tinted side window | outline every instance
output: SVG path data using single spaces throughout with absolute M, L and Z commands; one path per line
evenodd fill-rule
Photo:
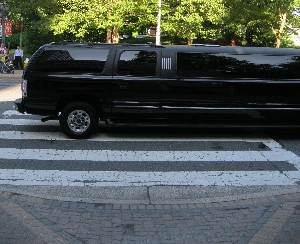
M 91 49 L 77 48 L 73 48 L 68 50 L 48 50 L 44 51 L 36 62 L 32 69 L 36 71 L 67 72 L 87 72 L 100 73 L 103 71 L 109 53 L 109 49 Z
M 156 76 L 156 72 L 157 54 L 155 51 L 125 51 L 121 53 L 118 65 L 118 69 L 117 73 L 118 75 L 135 76 Z
M 234 77 L 241 76 L 241 77 L 245 76 L 245 73 L 250 66 L 244 61 L 240 61 L 234 58 L 227 57 L 223 56 L 218 56 L 213 54 L 201 53 L 177 53 L 177 75 L 181 77 Z
M 177 75 L 180 77 L 212 77 L 235 78 L 251 78 L 286 79 L 299 79 L 300 75 L 300 58 L 297 56 L 282 55 L 252 54 L 248 54 L 242 55 L 226 53 L 215 54 L 203 53 L 177 53 Z

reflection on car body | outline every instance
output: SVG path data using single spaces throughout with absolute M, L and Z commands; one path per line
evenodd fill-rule
M 33 56 L 24 72 L 22 85 L 23 89 L 23 97 L 15 102 L 19 111 L 48 117 L 43 119 L 59 119 L 62 130 L 69 136 L 73 138 L 87 138 L 94 132 L 99 119 L 110 125 L 130 124 L 141 125 L 158 125 L 229 126 L 300 126 L 300 50 L 288 49 L 207 46 L 168 46 L 134 45 L 84 44 L 65 44 L 49 44 L 40 48 Z

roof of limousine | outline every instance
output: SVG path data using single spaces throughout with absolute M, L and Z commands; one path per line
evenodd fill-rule
M 58 43 L 51 43 L 44 46 L 51 48 L 60 48 L 64 45 L 64 48 L 72 47 L 93 48 L 98 48 L 109 47 L 126 49 L 145 48 L 149 49 L 154 48 L 161 48 L 171 50 L 178 52 L 182 51 L 187 52 L 202 52 L 229 53 L 233 53 L 237 55 L 250 54 L 259 54 L 282 55 L 295 55 L 295 54 L 300 56 L 300 49 L 288 48 L 283 48 L 261 47 L 246 47 L 238 46 L 234 47 L 228 46 L 210 45 L 204 44 L 194 44 L 189 46 L 187 45 L 165 45 L 143 44 L 128 44 L 120 43 L 116 44 L 98 43 L 88 43 L 66 42 L 62 42 Z

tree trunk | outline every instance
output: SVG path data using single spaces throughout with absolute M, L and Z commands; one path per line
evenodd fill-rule
M 236 36 L 235 31 L 233 34 L 232 32 L 231 45 L 232 46 L 234 46 L 232 47 L 236 46 Z
M 281 38 L 284 31 L 285 25 L 286 27 L 287 12 L 282 12 L 280 9 L 279 13 L 280 19 L 280 27 L 276 33 L 275 32 L 276 40 L 276 48 L 280 48 L 281 42 Z
M 119 43 L 119 28 L 117 27 L 113 27 L 112 38 L 112 42 L 115 43 Z
M 278 35 L 276 37 L 276 48 L 280 48 L 281 42 L 281 37 L 282 36 Z
M 188 40 L 188 45 L 192 45 L 193 43 L 193 39 L 189 39 L 191 40 Z
M 107 30 L 106 42 L 108 43 L 112 43 L 112 30 L 113 29 L 109 28 Z
M 107 33 L 106 42 L 109 43 L 118 43 L 119 41 L 119 28 L 117 27 L 111 27 L 113 28 L 109 28 L 107 29 Z

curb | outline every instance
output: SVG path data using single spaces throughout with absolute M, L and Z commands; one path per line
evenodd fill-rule
M 300 193 L 300 187 L 266 187 L 263 189 L 253 189 L 250 187 L 244 187 L 243 191 L 239 194 L 232 194 L 239 191 L 234 187 L 217 187 L 199 187 L 197 188 L 188 186 L 182 187 L 178 186 L 168 187 L 113 187 L 60 187 L 36 186 L 23 187 L 17 186 L 0 186 L 0 191 L 8 192 L 18 194 L 27 195 L 27 196 L 53 200 L 73 202 L 95 203 L 116 204 L 144 204 L 149 205 L 166 204 L 170 205 L 177 204 L 191 204 L 214 203 L 242 200 L 255 199 L 290 194 Z M 212 196 L 206 197 L 205 194 L 208 190 Z M 184 190 L 185 194 L 182 193 Z

